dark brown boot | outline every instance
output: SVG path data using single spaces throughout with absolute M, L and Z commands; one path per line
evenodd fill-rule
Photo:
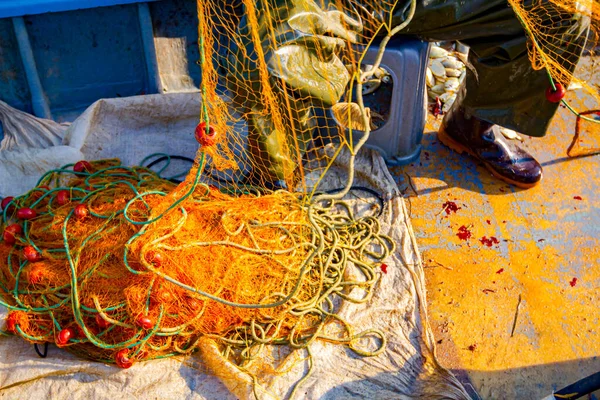
M 464 108 L 456 103 L 443 119 L 438 134 L 439 140 L 445 145 L 459 153 L 466 153 L 483 163 L 494 176 L 506 182 L 522 188 L 531 188 L 540 182 L 542 178 L 542 167 L 531 155 L 511 141 L 506 140 L 500 131 L 499 126 L 465 115 Z

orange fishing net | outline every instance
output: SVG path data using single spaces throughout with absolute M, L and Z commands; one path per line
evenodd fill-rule
M 300 350 L 318 338 L 346 345 L 363 355 L 379 354 L 385 346 L 385 336 L 378 330 L 353 333 L 352 326 L 335 315 L 340 301 L 366 302 L 380 275 L 379 266 L 395 247 L 390 239 L 380 234 L 376 216 L 355 218 L 344 203 L 304 206 L 298 194 L 282 191 L 231 193 L 199 182 L 204 166 L 203 155 L 183 183 L 176 185 L 144 167 L 125 168 L 116 160 L 77 163 L 45 174 L 37 187 L 22 197 L 3 201 L 3 241 L 0 245 L 0 302 L 10 309 L 5 329 L 33 343 L 52 342 L 82 356 L 128 368 L 133 362 L 193 352 L 208 338 L 216 340 L 229 360 L 243 366 L 258 348 L 271 343 Z M 374 336 L 380 343 L 373 349 L 363 349 L 357 343 L 365 336 Z M 324 326 L 337 325 L 334 335 Z M 357 271 L 348 275 L 352 263 Z
M 380 276 L 382 262 L 395 248 L 391 240 L 380 233 L 376 215 L 355 216 L 341 198 L 352 188 L 354 156 L 372 129 L 371 116 L 362 99 L 362 85 L 379 80 L 386 74 L 378 65 L 362 66 L 362 58 L 377 33 L 387 38 L 403 27 L 389 28 L 395 2 L 384 1 L 371 4 L 378 12 L 344 1 L 317 3 L 312 0 L 223 1 L 198 0 L 200 62 L 202 69 L 202 110 L 195 136 L 200 146 L 194 165 L 184 181 L 177 185 L 144 167 L 122 167 L 117 160 L 85 161 L 48 172 L 30 193 L 3 202 L 0 253 L 0 302 L 11 310 L 7 320 L 7 331 L 34 343 L 52 342 L 91 359 L 115 363 L 127 369 L 133 362 L 193 352 L 207 338 L 215 341 L 225 358 L 240 366 L 254 357 L 255 349 L 271 344 L 302 350 L 318 339 L 345 345 L 364 356 L 375 355 L 384 350 L 386 339 L 379 330 L 356 331 L 336 314 L 342 302 L 367 302 Z M 347 178 L 336 193 L 321 193 L 319 184 L 333 161 L 345 149 L 351 153 Z M 360 139 L 352 139 L 355 128 L 363 129 Z M 365 336 L 374 339 L 365 349 Z

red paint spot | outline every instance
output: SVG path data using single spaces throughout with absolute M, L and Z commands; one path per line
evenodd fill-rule
M 456 213 L 462 207 L 458 207 L 456 203 L 452 201 L 448 201 L 443 204 L 443 209 L 448 215 L 452 213 L 452 212 Z
M 583 200 L 581 196 L 574 196 L 573 198 L 576 200 L 581 200 L 579 201 Z
M 486 220 L 486 223 L 489 225 L 491 225 L 491 221 L 489 220 L 490 219 Z
M 387 274 L 387 267 L 388 269 L 387 263 L 386 265 L 385 263 L 380 266 L 380 267 L 383 273 L 386 274 Z
M 472 237 L 472 232 L 464 225 L 459 228 L 457 235 L 461 240 L 467 240 Z
M 495 272 L 498 274 L 502 274 L 500 273 L 504 272 L 504 269 L 502 268 L 497 271 Z
M 434 103 L 432 111 L 433 115 L 437 118 L 439 115 L 443 114 L 442 108 L 442 104 L 440 99 L 438 98 L 440 97 L 436 97 L 435 103 Z
M 483 291 L 482 289 L 483 293 L 487 294 L 490 293 L 494 293 L 497 291 L 490 289 L 483 289 Z
M 575 276 L 569 283 L 571 287 L 572 287 L 576 286 L 577 282 L 578 279 Z
M 480 242 L 488 247 L 491 247 L 496 244 L 499 244 L 499 240 L 495 237 L 491 236 L 493 237 L 487 238 L 485 235 L 484 237 L 480 239 Z

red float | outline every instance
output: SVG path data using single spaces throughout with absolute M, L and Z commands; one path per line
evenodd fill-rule
M 82 160 L 76 163 L 73 168 L 74 171 L 79 173 L 88 172 L 93 172 L 93 167 L 88 161 Z
M 59 205 L 62 206 L 63 206 L 70 202 L 70 195 L 69 191 L 65 190 L 61 190 L 57 193 L 56 198 L 56 200 Z
M 115 361 L 117 365 L 121 368 L 126 369 L 131 367 L 133 363 L 128 356 L 128 350 L 126 349 L 121 349 L 116 353 L 115 357 Z
M 58 334 L 56 341 L 57 346 L 65 346 L 74 335 L 74 330 L 70 328 L 66 328 L 61 330 Z
M 22 208 L 17 211 L 17 218 L 25 220 L 30 220 L 36 217 L 37 215 L 36 211 L 30 208 Z
M 148 330 L 154 327 L 154 321 L 148 317 L 143 315 L 139 315 L 136 321 L 137 325 L 146 330 Z
M 17 314 L 13 312 L 7 316 L 6 323 L 6 330 L 11 333 L 16 334 L 17 332 L 17 328 L 16 330 L 17 324 Z
M 164 261 L 162 253 L 155 251 L 149 251 L 146 256 L 146 261 L 151 264 L 152 264 L 156 267 L 160 267 L 161 266 L 163 261 Z
M 76 206 L 74 210 L 74 214 L 76 218 L 81 220 L 86 218 L 89 214 L 89 211 L 86 205 L 82 204 L 80 204 Z
M 6 197 L 2 200 L 1 205 L 2 210 L 5 210 L 10 202 L 15 198 L 10 196 L 9 196 L 7 197 Z
M 206 128 L 207 126 L 205 122 L 202 122 L 196 127 L 195 132 L 195 137 L 198 142 L 203 146 L 207 146 L 208 147 L 212 146 L 216 143 L 216 139 L 217 135 L 213 127 L 209 125 L 208 132 Z
M 26 246 L 23 250 L 23 254 L 26 260 L 30 262 L 35 262 L 41 260 L 41 254 L 32 246 Z
M 16 237 L 23 232 L 21 226 L 17 224 L 13 224 L 5 228 L 5 229 L 3 233 L 3 239 L 6 243 L 10 245 L 14 245 L 16 242 Z
M 559 83 L 555 83 L 556 90 L 555 91 L 551 85 L 546 91 L 546 96 L 547 100 L 553 103 L 557 103 L 561 101 L 564 97 L 566 93 L 566 90 L 563 85 Z

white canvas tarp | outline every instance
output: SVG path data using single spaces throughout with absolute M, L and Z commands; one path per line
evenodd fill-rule
M 403 199 L 382 158 L 373 150 L 364 150 L 359 155 L 356 170 L 356 185 L 371 187 L 383 195 L 387 201 L 381 220 L 383 232 L 393 238 L 397 246 L 395 253 L 387 261 L 387 273 L 383 274 L 373 297 L 367 304 L 343 306 L 340 314 L 354 325 L 357 331 L 373 327 L 385 331 L 389 341 L 383 354 L 371 358 L 359 357 L 343 346 L 317 342 L 312 347 L 315 371 L 298 390 L 297 398 L 320 399 L 394 399 L 414 398 L 439 399 L 469 399 L 459 382 L 435 361 L 433 338 L 426 321 L 424 277 L 420 258 Z M 37 398 L 102 399 L 141 398 L 182 399 L 233 399 L 253 396 L 250 383 L 228 388 L 204 366 L 201 355 L 138 363 L 128 370 L 76 358 L 65 350 L 50 346 L 48 358 L 37 357 L 32 345 L 19 338 L 0 336 L 0 396 L 4 399 Z M 35 175 L 39 178 L 43 170 L 76 161 L 81 156 L 88 159 L 119 158 L 127 165 L 137 164 L 148 154 L 158 152 L 194 157 L 197 147 L 193 132 L 198 120 L 199 94 L 182 94 L 146 96 L 99 101 L 90 107 L 68 130 L 61 143 L 49 142 L 46 149 L 0 149 L 0 160 L 14 159 L 16 164 L 0 170 L 0 195 L 17 194 L 10 186 L 11 181 L 24 182 L 31 186 Z M 286 397 L 293 385 L 307 370 L 306 363 L 299 362 L 288 373 L 263 382 L 261 393 L 267 398 Z M 345 180 L 348 153 L 339 156 L 329 174 L 324 188 L 340 188 Z M 356 193 L 351 202 L 356 210 L 367 207 L 363 193 Z M 30 151 L 28 161 L 8 153 Z M 18 190 L 26 191 L 22 184 Z

